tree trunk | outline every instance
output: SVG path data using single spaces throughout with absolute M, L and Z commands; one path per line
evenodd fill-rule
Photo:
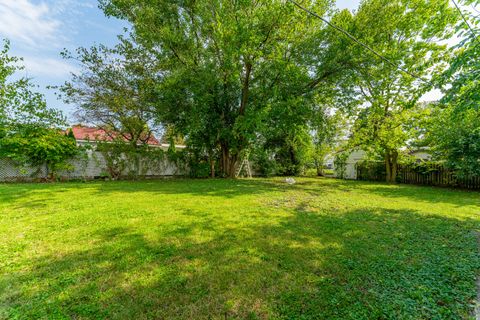
M 391 179 L 391 183 L 396 183 L 397 174 L 398 168 L 398 153 L 395 149 L 392 153 L 391 160 Z
M 317 160 L 316 165 L 317 176 L 324 176 L 323 165 L 319 162 Z
M 229 165 L 228 160 L 229 154 L 228 147 L 227 145 L 222 143 L 221 146 L 221 156 L 220 163 L 221 161 L 220 169 L 222 177 L 225 177 L 228 171 Z
M 231 178 L 235 178 L 236 168 L 237 170 L 237 164 L 238 156 L 235 154 L 230 156 L 230 172 L 229 177 Z
M 230 151 L 227 143 L 222 143 L 221 146 L 221 161 L 222 165 L 221 168 L 221 172 L 223 177 L 231 177 L 231 166 Z
M 228 148 L 228 144 L 224 143 L 221 143 L 221 166 L 220 170 L 223 177 L 234 178 L 235 178 L 236 168 L 238 158 L 238 154 L 232 154 Z
M 249 61 L 245 66 L 245 77 L 242 90 L 241 105 L 240 103 L 239 115 L 244 115 L 246 107 L 248 102 L 249 94 L 249 86 L 252 69 L 252 65 Z
M 391 170 L 390 157 L 388 152 L 386 152 L 385 157 L 386 175 L 386 182 L 390 182 L 391 180 Z
M 215 161 L 213 157 L 211 155 L 210 158 L 210 170 L 211 178 L 215 178 Z
M 398 151 L 394 150 L 387 150 L 385 154 L 386 177 L 386 182 L 391 183 L 395 183 L 396 181 L 397 176 L 398 160 Z

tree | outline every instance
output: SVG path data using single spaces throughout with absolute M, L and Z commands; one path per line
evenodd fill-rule
M 429 82 L 433 76 L 445 68 L 449 57 L 445 45 L 441 45 L 441 40 L 448 38 L 452 35 L 454 26 L 458 18 L 457 12 L 449 5 L 449 0 L 418 0 L 412 1 L 368 0 L 363 2 L 355 15 L 344 12 L 339 13 L 333 21 L 342 26 L 363 42 L 388 59 L 391 63 L 386 62 L 354 43 L 349 46 L 351 60 L 349 72 L 345 72 L 340 87 L 350 89 L 339 93 L 350 99 L 348 108 L 354 122 L 351 141 L 353 146 L 362 148 L 383 158 L 385 162 L 388 182 L 395 182 L 400 151 L 415 134 L 415 122 L 424 115 L 424 111 L 418 100 L 432 86 Z
M 7 157 L 22 165 L 41 165 L 46 164 L 50 176 L 53 177 L 58 170 L 66 168 L 66 160 L 77 154 L 76 142 L 61 132 L 58 128 L 65 125 L 65 119 L 60 111 L 47 108 L 43 95 L 33 91 L 34 86 L 29 79 L 24 77 L 17 80 L 10 79 L 16 72 L 24 68 L 18 65 L 21 59 L 9 56 L 9 41 L 4 41 L 3 48 L 0 52 L 0 157 Z
M 119 37 L 120 43 L 113 48 L 109 48 L 103 45 L 94 46 L 89 49 L 83 48 L 78 48 L 75 55 L 67 51 L 63 52 L 64 58 L 79 61 L 82 70 L 77 74 L 72 74 L 72 80 L 60 87 L 60 92 L 65 102 L 75 104 L 77 108 L 75 114 L 78 121 L 96 126 L 104 131 L 114 143 L 98 143 L 97 148 L 111 164 L 111 168 L 116 167 L 112 164 L 123 163 L 127 160 L 134 165 L 131 174 L 135 176 L 140 174 L 141 161 L 149 150 L 148 143 L 154 136 L 154 132 L 160 127 L 154 120 L 154 105 L 157 98 L 155 91 L 156 84 L 161 80 L 161 73 L 156 70 L 156 66 L 148 52 L 133 41 L 124 37 Z M 120 168 L 109 169 L 111 176 L 115 178 L 123 172 Z
M 313 143 L 314 147 L 313 154 L 313 158 L 318 177 L 319 176 L 323 176 L 326 156 L 333 154 L 338 146 L 338 141 L 342 139 L 343 132 L 347 127 L 343 111 L 335 108 L 331 103 L 324 103 L 320 105 L 316 111 L 317 116 L 312 118 L 311 125 L 313 132 Z
M 31 82 L 30 78 L 22 77 L 16 80 L 11 79 L 15 73 L 24 69 L 20 64 L 23 59 L 7 55 L 11 45 L 4 39 L 3 47 L 0 51 L 0 138 L 4 137 L 8 134 L 14 132 L 27 128 L 47 128 L 65 125 L 65 118 L 60 111 L 53 109 L 47 108 L 43 95 L 34 91 L 35 86 Z
M 480 30 L 477 26 L 480 20 L 471 16 L 468 23 L 473 27 L 473 32 L 461 21 L 461 32 L 467 32 L 463 40 L 458 44 L 456 56 L 449 68 L 441 77 L 441 84 L 444 88 L 445 94 L 430 124 L 426 140 L 431 143 L 432 149 L 436 157 L 443 160 L 461 176 L 480 175 L 480 62 L 478 58 L 480 54 Z
M 266 124 L 287 124 L 293 126 L 305 124 L 313 106 L 313 90 L 335 71 L 320 68 L 319 51 L 323 51 L 321 33 L 323 29 L 321 21 L 304 13 L 291 4 L 276 0 L 260 1 L 201 0 L 197 1 L 143 0 L 101 0 L 101 6 L 107 14 L 128 20 L 133 24 L 135 39 L 155 55 L 163 77 L 157 88 L 159 99 L 157 105 L 157 117 L 161 123 L 174 126 L 179 135 L 185 137 L 186 142 L 196 153 L 209 158 L 212 165 L 218 162 L 220 175 L 233 176 L 241 153 L 255 143 Z M 327 13 L 329 1 L 314 1 L 311 6 L 321 14 Z
M 145 51 L 130 40 L 120 37 L 120 43 L 113 48 L 109 48 L 103 45 L 94 46 L 89 49 L 83 48 L 78 48 L 75 55 L 67 51 L 63 52 L 63 56 L 67 59 L 72 59 L 80 62 L 81 72 L 72 76 L 72 80 L 59 88 L 62 96 L 66 103 L 71 103 L 77 106 L 75 117 L 81 122 L 92 124 L 104 130 L 111 138 L 129 142 L 133 148 L 147 143 L 153 135 L 155 126 L 152 120 L 154 118 L 153 107 L 156 96 L 154 91 L 159 75 L 151 59 Z

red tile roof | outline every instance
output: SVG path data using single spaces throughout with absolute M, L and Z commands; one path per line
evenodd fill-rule
M 115 132 L 108 132 L 103 129 L 95 127 L 88 127 L 80 125 L 75 125 L 71 129 L 76 140 L 89 140 L 93 141 L 97 140 L 104 141 L 113 141 L 112 137 L 116 137 L 120 135 Z M 160 145 L 159 141 L 152 135 L 148 140 L 146 144 L 153 145 Z M 127 142 L 129 140 L 123 137 L 123 140 Z

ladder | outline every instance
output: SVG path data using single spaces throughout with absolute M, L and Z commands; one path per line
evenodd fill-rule
M 252 178 L 252 174 L 249 159 L 249 154 L 247 153 L 243 158 L 241 163 L 239 167 L 237 169 L 235 174 L 235 178 L 238 178 L 240 175 L 244 167 L 246 170 L 247 176 L 250 178 Z

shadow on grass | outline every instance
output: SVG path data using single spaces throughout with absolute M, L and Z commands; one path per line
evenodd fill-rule
M 480 192 L 476 191 L 428 186 L 422 186 L 402 184 L 389 184 L 381 182 L 372 182 L 348 180 L 330 179 L 311 179 L 301 182 L 291 187 L 292 189 L 306 192 L 312 195 L 318 195 L 322 192 L 326 192 L 335 190 L 348 193 L 359 190 L 367 196 L 370 194 L 383 197 L 387 199 L 403 198 L 418 202 L 426 202 L 434 204 L 441 203 L 445 203 L 452 204 L 458 207 L 467 206 L 475 206 L 480 208 Z
M 0 185 L 0 204 L 8 204 L 12 209 L 27 208 L 32 210 L 45 208 L 47 205 L 64 204 L 70 192 L 73 196 L 80 196 L 75 193 L 80 190 L 83 197 L 102 197 L 110 194 L 125 193 L 132 195 L 136 193 L 146 193 L 154 195 L 182 195 L 208 197 L 216 197 L 224 199 L 232 199 L 243 196 L 268 194 L 276 192 L 281 194 L 295 190 L 311 193 L 318 197 L 324 192 L 328 192 L 335 189 L 346 190 L 351 187 L 346 182 L 339 180 L 326 180 L 322 182 L 317 179 L 310 181 L 304 181 L 292 187 L 278 179 L 251 179 L 247 180 L 213 179 L 200 180 L 182 179 L 170 179 L 172 180 L 132 181 L 90 182 L 83 183 L 72 182 L 57 184 L 8 184 Z
M 317 197 L 325 193 L 336 191 L 348 193 L 356 190 L 387 198 L 404 198 L 416 201 L 435 203 L 447 203 L 459 206 L 480 206 L 480 193 L 475 191 L 469 191 L 423 186 L 401 185 L 392 185 L 376 182 L 351 181 L 323 178 L 301 179 L 296 185 L 288 185 L 280 179 L 267 179 L 235 180 L 224 179 L 206 180 L 175 179 L 169 180 L 135 181 L 94 182 L 80 183 L 44 184 L 8 184 L 0 185 L 0 203 L 21 203 L 21 206 L 34 209 L 43 207 L 47 201 L 53 203 L 56 196 L 80 189 L 85 189 L 93 195 L 105 195 L 118 192 L 187 195 L 214 197 L 229 199 L 247 195 L 258 195 L 275 192 L 300 191 Z M 23 201 L 34 194 L 37 199 L 27 201 Z
M 306 211 L 302 203 L 289 216 L 264 224 L 226 226 L 220 221 L 191 210 L 182 213 L 194 217 L 193 221 L 180 223 L 166 233 L 157 225 L 152 225 L 147 234 L 125 227 L 108 228 L 99 226 L 82 251 L 62 252 L 33 259 L 28 268 L 5 276 L 0 281 L 0 317 L 27 319 L 37 318 L 128 319 L 176 318 L 180 319 L 269 318 L 300 319 L 460 318 L 467 317 L 475 294 L 475 278 L 480 263 L 473 229 L 477 221 L 451 219 L 422 215 L 406 210 L 356 210 L 327 215 Z
M 436 187 L 421 186 L 400 184 L 401 185 L 384 185 L 376 183 L 369 184 L 363 184 L 368 188 L 363 188 L 366 192 L 387 198 L 403 198 L 415 201 L 435 203 L 447 203 L 452 204 L 458 207 L 467 206 L 476 206 L 480 208 L 480 192 L 476 191 Z
M 0 184 L 0 201 L 7 203 L 13 203 L 22 201 L 30 196 L 34 195 L 43 199 L 51 199 L 56 195 L 61 193 L 74 191 L 80 189 L 84 189 L 94 194 L 99 194 L 104 195 L 109 193 L 122 192 L 145 192 L 157 194 L 185 194 L 231 198 L 238 196 L 250 194 L 256 194 L 278 190 L 282 190 L 286 187 L 272 181 L 256 179 L 248 180 L 240 180 L 220 179 L 210 180 L 171 179 L 173 180 L 129 181 L 88 182 L 84 183 L 73 182 L 54 184 Z

